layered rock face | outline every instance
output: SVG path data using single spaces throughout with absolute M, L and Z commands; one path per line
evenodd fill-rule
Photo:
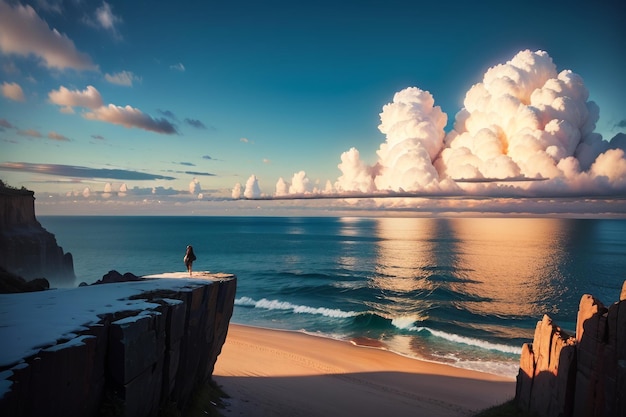
M 590 295 L 584 295 L 580 302 L 575 336 L 566 334 L 546 315 L 536 328 L 533 343 L 523 345 L 516 390 L 516 402 L 521 409 L 533 412 L 539 416 L 586 417 L 615 416 L 626 416 L 626 282 L 624 282 L 619 301 L 607 308 L 597 299 Z
M 58 246 L 55 236 L 43 228 L 36 219 L 34 205 L 35 198 L 32 191 L 7 188 L 0 184 L 0 266 L 12 273 L 29 280 L 42 277 L 62 286 L 73 285 L 75 280 L 72 255 L 68 253 L 64 253 L 62 248 Z
M 162 280 L 158 289 L 150 286 L 150 280 L 118 283 L 68 289 L 71 298 L 84 296 L 83 291 L 97 292 L 97 296 L 110 297 L 113 292 L 139 290 L 139 294 L 131 297 L 135 303 L 145 300 L 153 307 L 130 311 L 124 309 L 125 303 L 111 298 L 110 303 L 121 306 L 118 312 L 102 314 L 100 322 L 79 326 L 87 329 L 71 334 L 71 338 L 58 341 L 56 345 L 38 348 L 39 352 L 26 358 L 20 363 L 0 369 L 1 383 L 9 383 L 10 387 L 0 400 L 0 416 L 85 416 L 108 415 L 135 417 L 156 416 L 164 405 L 174 405 L 183 415 L 195 388 L 209 380 L 226 337 L 229 323 L 233 311 L 237 277 L 226 273 L 205 280 Z M 47 302 L 54 302 L 54 290 L 50 290 Z M 26 293 L 9 297 L 30 297 Z

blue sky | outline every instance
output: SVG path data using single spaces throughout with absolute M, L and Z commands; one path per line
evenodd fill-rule
M 337 189 L 338 178 L 357 177 L 356 164 L 373 177 L 383 162 L 377 151 L 391 137 L 379 130 L 383 106 L 394 101 L 394 94 L 412 86 L 429 93 L 447 117 L 444 129 L 447 136 L 470 88 L 483 80 L 488 69 L 513 59 L 521 51 L 546 51 L 558 72 L 569 69 L 581 77 L 590 96 L 580 102 L 595 102 L 600 111 L 594 130 L 604 140 L 589 162 L 574 170 L 561 164 L 558 171 L 531 170 L 513 157 L 516 167 L 502 175 L 549 179 L 546 193 L 587 194 L 604 183 L 602 194 L 626 195 L 626 175 L 622 170 L 623 154 L 610 154 L 611 163 L 581 184 L 580 175 L 588 171 L 591 160 L 608 149 L 624 147 L 624 140 L 608 145 L 613 137 L 626 131 L 626 32 L 622 19 L 625 5 L 617 1 L 581 2 L 475 2 L 343 1 L 288 2 L 210 1 L 155 2 L 44 0 L 24 3 L 0 0 L 0 177 L 9 184 L 52 195 L 82 194 L 88 186 L 90 199 L 107 190 L 127 195 L 199 196 L 204 199 L 228 197 L 237 182 L 254 196 L 281 194 L 276 187 L 281 177 L 286 185 L 282 194 L 392 191 L 427 191 L 437 193 L 488 193 L 487 187 L 472 191 L 441 182 L 446 178 L 493 178 L 485 169 L 446 171 L 432 159 L 437 183 L 417 179 L 400 188 L 393 179 L 364 189 L 347 180 Z M 341 171 L 342 153 L 358 148 L 358 163 Z M 568 154 L 550 153 L 556 165 L 568 156 L 578 158 L 575 144 Z

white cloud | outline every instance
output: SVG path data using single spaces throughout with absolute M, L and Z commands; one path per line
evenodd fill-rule
M 75 90 L 70 90 L 63 86 L 56 90 L 51 91 L 48 95 L 51 103 L 62 106 L 62 111 L 66 113 L 73 113 L 73 107 L 81 107 L 93 109 L 103 106 L 103 100 L 98 90 L 94 87 L 90 85 L 83 91 Z
M 464 107 L 457 113 L 453 130 L 446 134 L 447 117 L 435 103 L 431 94 L 416 87 L 407 88 L 395 94 L 392 102 L 383 107 L 379 130 L 387 136 L 377 152 L 378 160 L 372 167 L 364 162 L 355 147 L 343 153 L 338 167 L 342 174 L 332 186 L 327 182 L 324 193 L 333 192 L 339 195 L 359 193 L 375 196 L 412 194 L 435 196 L 520 196 L 623 195 L 626 190 L 626 136 L 608 142 L 594 132 L 599 116 L 599 107 L 592 101 L 581 77 L 570 70 L 558 71 L 552 59 L 545 51 L 520 51 L 508 62 L 487 69 L 482 81 L 472 86 L 465 96 Z M 310 185 L 302 170 L 302 175 L 294 176 L 287 192 L 293 193 Z M 285 198 L 287 184 L 281 177 L 276 187 L 276 196 Z M 395 199 L 391 204 L 407 204 Z
M 4 82 L 2 85 L 2 94 L 7 98 L 14 101 L 25 102 L 25 97 L 23 91 L 20 85 L 16 83 L 12 83 Z
M 199 181 L 196 179 L 198 178 L 193 178 L 191 182 L 189 184 L 189 192 L 194 195 L 198 195 L 200 194 L 202 190 Z
M 231 193 L 231 197 L 234 199 L 240 199 L 242 195 L 242 186 L 240 183 L 236 183 Z
M 178 71 L 183 72 L 186 70 L 185 66 L 181 63 L 176 63 L 178 64 L 171 65 L 170 68 L 171 69 Z
M 7 54 L 14 54 L 24 56 L 37 56 L 47 68 L 86 70 L 97 70 L 97 66 L 93 63 L 88 55 L 77 50 L 73 42 L 65 35 L 60 33 L 55 29 L 51 29 L 45 21 L 40 18 L 32 7 L 28 5 L 24 6 L 18 5 L 12 6 L 0 0 L 0 50 Z
M 70 139 L 69 138 L 65 136 L 52 131 L 48 133 L 48 138 L 53 140 L 60 141 L 70 141 Z
M 259 186 L 257 177 L 255 175 L 251 175 L 248 179 L 246 183 L 245 188 L 243 195 L 247 198 L 257 198 L 261 197 L 261 191 Z
M 105 74 L 105 80 L 112 84 L 124 86 L 132 86 L 134 81 L 141 82 L 142 78 L 136 75 L 129 71 L 121 71 L 121 72 L 110 74 Z

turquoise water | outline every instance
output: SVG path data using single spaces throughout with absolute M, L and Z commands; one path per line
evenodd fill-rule
M 564 329 L 574 329 L 578 304 L 583 293 L 591 293 L 607 305 L 618 300 L 626 269 L 626 220 L 522 219 L 329 218 L 217 217 L 94 217 L 39 216 L 40 223 L 57 237 L 58 244 L 73 254 L 77 281 L 94 282 L 111 269 L 142 275 L 184 270 L 183 257 L 186 245 L 193 244 L 197 258 L 193 270 L 234 273 L 239 278 L 233 322 L 279 329 L 297 330 L 339 339 L 368 338 L 382 342 L 389 349 L 408 356 L 515 377 L 522 343 L 531 341 L 536 322 L 547 313 Z

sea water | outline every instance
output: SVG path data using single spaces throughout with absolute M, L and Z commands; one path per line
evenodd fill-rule
M 626 220 L 529 218 L 395 218 L 267 217 L 39 216 L 40 223 L 57 238 L 58 244 L 73 255 L 77 282 L 94 282 L 111 270 L 144 275 L 185 270 L 183 259 L 186 245 L 192 245 L 198 258 L 193 270 L 232 273 L 238 278 L 234 315 L 230 322 L 270 328 L 301 331 L 330 338 L 364 341 L 407 356 L 513 377 L 517 374 L 522 343 L 531 342 L 536 324 L 546 314 L 573 334 L 579 301 L 583 294 L 592 294 L 608 305 L 618 300 L 626 269 Z

